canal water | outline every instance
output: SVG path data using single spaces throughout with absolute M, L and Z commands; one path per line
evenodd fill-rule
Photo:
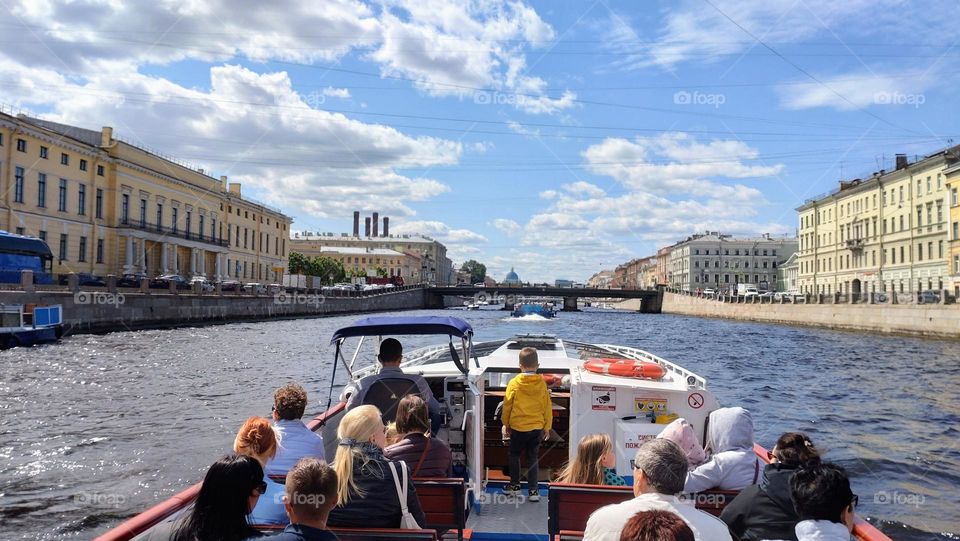
M 290 380 L 302 382 L 310 394 L 308 413 L 317 413 L 325 402 L 333 353 L 328 341 L 332 331 L 356 318 L 352 316 L 70 337 L 53 346 L 0 351 L 0 539 L 88 539 L 202 478 L 205 468 L 230 448 L 235 432 L 248 415 L 270 415 L 273 389 Z M 475 327 L 478 341 L 505 338 L 517 333 L 548 333 L 583 341 L 621 344 L 645 349 L 702 374 L 723 405 L 742 405 L 753 411 L 758 442 L 770 447 L 782 431 L 807 431 L 830 460 L 847 467 L 860 502 L 859 512 L 897 541 L 960 540 L 960 342 L 881 336 L 697 318 L 604 311 L 560 314 L 555 320 L 512 320 L 499 311 L 447 311 L 443 314 L 465 316 Z M 410 338 L 408 348 L 428 340 Z

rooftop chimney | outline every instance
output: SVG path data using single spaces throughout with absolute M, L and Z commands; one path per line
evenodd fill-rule
M 384 237 L 388 237 L 389 235 L 389 217 L 384 217 L 383 220 L 383 229 L 382 236 Z
M 379 216 L 378 212 L 373 212 L 372 217 L 372 237 L 378 237 L 379 221 Z
M 232 195 L 241 196 L 241 184 L 239 183 L 230 183 L 229 186 L 229 190 Z
M 104 126 L 101 132 L 101 140 L 100 147 L 109 147 L 112 143 L 112 127 Z
M 353 216 L 353 237 L 359 237 L 359 227 L 360 211 L 354 211 Z
M 365 230 L 364 236 L 368 237 L 370 236 L 371 226 L 371 221 L 370 217 L 365 217 L 365 227 L 364 232 Z
M 900 170 L 906 168 L 908 165 L 907 157 L 906 154 L 896 154 L 896 170 Z
M 226 192 L 228 191 L 227 185 L 228 183 L 228 179 L 226 175 L 221 175 L 220 177 L 221 191 Z

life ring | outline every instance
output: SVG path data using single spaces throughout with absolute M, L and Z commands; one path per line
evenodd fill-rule
M 625 359 L 604 358 L 588 359 L 584 364 L 584 368 L 589 371 L 601 374 L 625 377 L 653 379 L 660 379 L 666 374 L 666 370 L 659 364 L 654 362 Z
M 544 381 L 548 387 L 552 387 L 557 385 L 562 382 L 562 376 L 560 375 L 548 373 L 542 373 L 541 376 Z

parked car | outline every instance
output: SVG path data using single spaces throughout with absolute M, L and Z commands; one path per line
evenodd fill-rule
M 280 284 L 275 283 L 271 283 L 266 286 L 267 292 L 271 294 L 275 294 L 285 290 L 284 286 Z
M 164 275 L 158 276 L 150 280 L 149 288 L 170 288 L 170 283 L 174 283 L 177 289 L 188 289 L 191 287 L 191 283 L 182 276 L 175 274 L 168 274 Z
M 474 284 L 474 287 L 478 287 L 482 288 L 485 287 L 485 283 L 481 282 Z
M 191 288 L 193 288 L 195 284 L 200 284 L 200 290 L 203 292 L 210 292 L 215 290 L 215 285 L 204 277 L 200 276 L 194 276 L 190 281 Z
M 101 277 L 88 273 L 77 273 L 78 281 L 78 286 L 102 287 L 106 287 L 106 281 Z M 68 285 L 69 281 L 69 274 L 60 275 L 59 282 L 60 285 Z
M 716 292 L 714 288 L 707 288 L 703 290 L 702 295 L 705 297 L 711 297 L 716 295 Z
M 374 291 L 379 290 L 383 288 L 384 287 L 378 284 L 368 284 L 363 286 L 363 291 Z
M 242 289 L 242 285 L 239 281 L 235 280 L 223 280 L 219 282 L 221 287 L 221 291 L 230 291 L 234 292 Z
M 928 290 L 920 293 L 919 298 L 919 304 L 936 304 L 940 302 L 940 293 L 932 290 Z
M 248 283 L 243 286 L 243 292 L 251 292 L 257 294 L 267 294 L 267 288 L 264 284 L 258 283 Z
M 127 274 L 123 274 L 117 281 L 117 287 L 139 288 L 142 279 L 146 279 L 148 277 L 142 273 L 129 273 Z
M 767 291 L 762 291 L 764 292 L 760 292 L 758 296 L 761 298 L 768 298 L 772 299 L 775 296 L 773 292 Z

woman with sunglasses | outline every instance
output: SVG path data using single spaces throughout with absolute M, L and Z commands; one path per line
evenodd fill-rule
M 237 454 L 254 458 L 265 469 L 267 462 L 275 456 L 278 446 L 276 435 L 269 420 L 262 417 L 250 417 L 241 427 L 235 439 L 233 449 Z M 262 480 L 265 491 L 250 514 L 249 523 L 256 525 L 285 525 L 289 523 L 283 504 L 284 485 L 276 482 L 269 478 L 266 474 L 262 474 Z
M 854 526 L 855 512 L 858 501 L 857 495 L 852 492 L 848 476 L 842 467 L 827 463 L 823 463 L 799 469 L 790 480 L 791 496 L 800 519 L 794 530 L 799 541 L 850 541 Z

